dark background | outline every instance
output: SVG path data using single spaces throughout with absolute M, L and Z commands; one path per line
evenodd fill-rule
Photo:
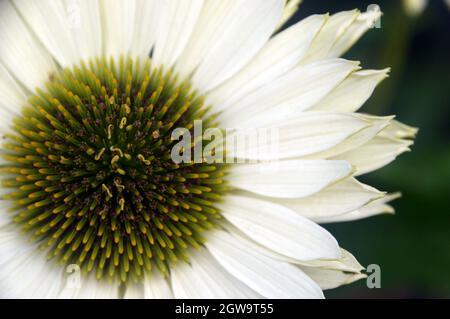
M 387 115 L 396 114 L 398 120 L 421 129 L 411 153 L 404 154 L 392 164 L 376 172 L 363 176 L 362 181 L 385 191 L 394 192 L 400 190 L 404 197 L 392 203 L 397 211 L 395 216 L 382 215 L 359 221 L 325 226 L 336 236 L 342 246 L 354 254 L 363 265 L 376 264 L 381 265 L 381 289 L 368 289 L 364 280 L 325 293 L 328 298 L 450 298 L 450 89 L 450 10 L 442 0 L 431 0 L 424 13 L 414 18 L 406 14 L 401 0 L 369 1 L 304 0 L 297 15 L 292 19 L 291 23 L 315 13 L 335 12 L 357 8 L 366 12 L 367 5 L 375 3 L 379 5 L 384 14 L 381 21 L 381 29 L 371 29 L 344 57 L 362 62 L 364 68 L 381 69 L 392 66 L 391 76 L 380 85 L 372 98 L 361 111 L 377 115 Z

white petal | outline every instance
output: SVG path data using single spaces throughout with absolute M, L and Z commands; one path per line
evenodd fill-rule
M 170 68 L 180 55 L 188 42 L 201 13 L 204 1 L 202 0 L 181 1 L 177 0 L 168 0 L 164 1 L 157 1 L 160 3 L 158 9 L 160 16 L 158 17 L 157 36 L 153 55 L 153 59 L 157 65 L 163 65 L 167 68 Z
M 270 199 L 272 201 L 289 208 L 305 217 L 314 221 L 318 218 L 322 218 L 326 216 L 336 216 L 351 212 L 360 208 L 375 200 L 385 196 L 383 193 L 367 185 L 365 185 L 352 178 L 348 178 L 343 181 L 336 183 L 313 195 L 305 198 L 291 199 Z
M 136 0 L 136 7 L 137 9 L 135 13 L 134 29 L 129 52 L 133 56 L 145 59 L 148 58 L 157 38 L 157 29 L 161 16 L 159 8 L 162 3 L 160 0 Z
M 380 199 L 369 204 L 359 210 L 361 215 L 365 215 L 367 217 L 362 217 L 364 218 L 372 216 L 379 214 L 392 214 L 396 213 L 392 206 L 386 204 L 402 197 L 401 193 L 394 193 L 388 195 L 384 198 Z
M 339 270 L 345 272 L 356 273 L 360 273 L 364 268 L 357 260 L 353 255 L 344 249 L 341 248 L 341 256 L 339 259 L 325 260 L 317 260 L 298 263 L 296 261 L 294 262 L 302 267 L 316 268 L 323 269 Z
M 13 76 L 30 90 L 33 91 L 37 87 L 41 87 L 48 79 L 51 73 L 57 69 L 50 55 L 40 44 L 34 36 L 28 31 L 27 27 L 9 1 L 1 1 L 0 6 L 0 58 L 4 65 Z
M 367 275 L 360 273 L 349 273 L 337 270 L 316 268 L 300 267 L 302 271 L 315 281 L 323 290 L 334 289 L 343 285 L 346 285 L 367 277 Z
M 353 174 L 353 168 L 347 162 L 343 161 L 311 160 L 287 160 L 271 163 L 243 164 L 234 166 L 229 175 L 228 180 L 231 186 L 257 194 L 267 196 L 283 198 L 302 198 L 313 195 L 328 186 Z
M 190 257 L 191 265 L 177 265 L 171 272 L 171 277 L 175 298 L 180 299 L 253 299 L 262 297 L 256 293 L 225 270 L 206 249 L 201 251 L 191 252 Z
M 298 265 L 299 268 L 319 285 L 323 289 L 332 289 L 364 278 L 367 276 L 360 272 L 364 269 L 353 255 L 341 248 L 342 257 L 338 259 L 329 259 L 306 261 L 301 261 L 277 255 L 269 255 L 273 258 Z
M 236 103 L 225 108 L 220 118 L 221 123 L 227 127 L 247 127 L 253 123 L 256 123 L 261 126 L 279 121 L 296 115 L 300 112 L 309 108 L 320 101 L 336 87 L 352 72 L 358 69 L 358 63 L 341 59 L 332 59 L 312 63 L 307 65 L 297 67 L 277 80 L 269 83 L 236 102 Z
M 9 224 L 10 222 L 9 218 L 8 217 L 8 216 L 3 213 L 1 214 L 0 215 L 0 228 L 1 228 Z
M 214 105 L 215 109 L 222 110 L 235 103 L 248 93 L 262 86 L 275 80 L 295 67 L 308 50 L 312 41 L 324 23 L 326 15 L 314 15 L 303 20 L 272 38 L 256 56 L 253 60 L 234 76 L 219 87 L 210 92 L 207 97 L 208 103 Z
M 0 108 L 5 111 L 13 115 L 20 114 L 20 110 L 26 101 L 27 97 L 24 91 L 17 83 L 11 75 L 4 66 L 0 62 Z
M 123 298 L 124 299 L 132 299 L 130 300 L 144 299 L 144 290 L 142 285 L 136 284 L 132 284 L 130 283 L 126 285 L 125 292 Z
M 412 141 L 408 141 L 396 139 L 392 139 L 381 137 L 376 137 L 357 149 L 341 154 L 332 159 L 347 161 L 357 168 L 355 174 L 357 176 L 371 172 L 383 167 L 394 161 L 396 157 L 405 152 L 410 151 L 410 147 L 413 143 Z
M 349 284 L 353 282 L 366 277 L 367 276 L 360 272 L 364 269 L 354 256 L 341 248 L 342 256 L 339 260 L 320 260 L 312 262 L 308 265 L 303 265 L 299 266 L 302 270 L 316 282 L 323 289 L 331 289 L 336 288 L 342 285 Z
M 12 201 L 0 200 L 0 232 L 3 226 L 4 227 L 11 223 L 13 217 L 9 214 L 8 210 L 12 207 L 14 203 Z M 11 191 L 5 188 L 2 191 L 2 196 L 5 194 L 10 192 Z M 4 160 L 0 160 L 0 165 L 4 165 Z
M 322 219 L 317 220 L 317 222 L 324 223 L 332 223 L 353 221 L 367 218 L 373 216 L 381 214 L 394 214 L 395 210 L 391 206 L 386 203 L 402 196 L 398 193 L 396 193 L 384 197 L 384 198 L 374 201 L 363 207 L 355 211 L 342 215 L 331 217 L 326 217 Z
M 14 0 L 15 5 L 29 26 L 39 38 L 46 48 L 53 56 L 58 63 L 62 66 L 67 66 L 79 62 L 78 50 L 72 37 L 69 22 L 69 14 L 64 5 L 63 1 L 50 1 L 28 0 Z
M 322 153 L 326 155 L 330 149 L 330 156 L 337 155 L 341 148 L 347 151 L 354 144 L 359 146 L 375 135 L 382 127 L 375 129 L 373 122 L 359 115 L 343 113 L 305 112 L 280 121 L 275 120 L 265 124 L 261 121 L 253 123 L 244 129 L 230 131 L 227 135 L 227 154 L 231 157 L 256 160 L 274 160 L 299 157 L 314 154 L 319 154 L 313 158 L 326 158 Z M 371 136 L 372 131 L 366 132 L 369 128 L 374 131 Z M 365 132 L 365 134 L 358 135 L 359 132 Z M 266 122 L 271 121 L 267 117 Z M 359 138 L 353 138 L 356 134 Z
M 318 35 L 315 39 L 310 49 L 306 58 L 301 62 L 304 64 L 319 60 L 324 59 L 330 56 L 331 49 L 336 42 L 343 36 L 350 26 L 357 18 L 359 16 L 359 12 L 356 9 L 351 11 L 346 11 L 340 12 L 330 16 L 328 20 Z
M 287 0 L 283 13 L 282 17 L 279 23 L 278 28 L 280 28 L 284 26 L 284 24 L 288 22 L 295 14 L 297 12 L 300 5 L 303 0 Z
M 390 69 L 383 70 L 364 70 L 356 72 L 351 75 L 341 84 L 337 87 L 319 103 L 313 107 L 313 110 L 325 111 L 348 112 L 356 112 L 371 96 L 378 84 L 388 76 Z
M 348 28 L 342 36 L 338 38 L 337 42 L 333 46 L 328 54 L 328 57 L 338 57 L 343 55 L 348 50 L 369 30 L 374 27 L 376 22 L 381 18 L 382 14 L 379 10 L 374 9 L 360 14 L 357 18 Z
M 172 289 L 168 281 L 159 271 L 154 271 L 151 276 L 146 277 L 144 283 L 144 293 L 145 299 L 173 299 L 173 294 Z
M 103 31 L 104 53 L 107 57 L 117 57 L 128 53 L 131 46 L 132 37 L 134 29 L 134 23 L 136 8 L 136 0 L 100 0 L 100 5 Z
M 80 287 L 70 287 L 67 283 L 60 293 L 58 297 L 61 299 L 119 299 L 119 283 L 111 283 L 97 280 L 94 275 L 91 275 L 87 277 L 82 277 Z
M 359 114 L 353 114 L 366 122 L 370 124 L 363 129 L 352 135 L 339 144 L 322 152 L 318 153 L 312 155 L 307 157 L 314 159 L 327 158 L 331 159 L 341 154 L 357 149 L 371 140 L 380 132 L 388 126 L 394 117 L 393 116 L 383 117 L 378 117 Z
M 233 275 L 262 296 L 268 298 L 323 298 L 322 292 L 318 286 L 296 266 L 270 258 L 252 247 L 251 243 L 242 237 L 221 231 L 217 231 L 209 235 L 211 236 L 206 243 L 207 248 L 222 266 Z
M 392 120 L 389 126 L 388 126 L 380 132 L 380 136 L 389 138 L 406 139 L 411 138 L 411 139 L 415 138 L 418 132 L 418 129 L 404 124 L 399 122 L 395 120 Z
M 274 31 L 281 16 L 284 5 L 284 0 L 241 0 L 229 1 L 213 0 L 207 2 L 202 12 L 189 44 L 183 53 L 178 64 L 178 70 L 182 77 L 189 76 L 194 70 L 193 81 L 194 85 L 203 91 L 207 91 L 215 87 L 231 77 L 251 60 L 264 45 Z
M 66 10 L 73 18 L 71 30 L 76 46 L 79 52 L 79 57 L 84 60 L 87 60 L 94 57 L 100 57 L 103 53 L 103 40 L 102 21 L 99 0 L 78 0 L 74 2 L 70 0 L 66 0 Z
M 250 197 L 243 196 L 229 195 L 221 206 L 224 217 L 245 234 L 259 244 L 280 254 L 298 260 L 333 259 L 339 258 L 341 253 L 338 245 L 334 237 L 321 227 L 287 208 L 277 204 Z
M 13 0 L 16 6 L 28 24 L 55 59 L 62 66 L 68 66 L 78 63 L 82 59 L 87 59 L 100 56 L 102 52 L 102 40 L 100 10 L 98 0 L 56 1 L 22 0 Z
M 0 108 L 0 118 L 2 118 L 2 120 L 0 123 L 0 134 L 8 133 L 10 130 L 9 124 L 11 124 L 14 118 L 14 116 L 8 111 L 3 108 Z
M 48 261 L 46 255 L 34 245 L 21 238 L 22 235 L 18 231 L 8 230 L 4 227 L 0 231 L 0 298 L 28 298 L 32 299 L 51 298 L 56 298 L 63 283 L 62 269 L 55 265 L 53 261 Z

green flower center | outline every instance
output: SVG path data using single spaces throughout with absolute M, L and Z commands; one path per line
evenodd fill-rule
M 154 267 L 165 274 L 179 260 L 188 261 L 190 247 L 198 247 L 202 244 L 204 231 L 213 228 L 221 216 L 215 205 L 228 189 L 224 180 L 226 166 L 203 163 L 188 163 L 176 164 L 171 158 L 171 149 L 176 142 L 171 139 L 171 131 L 179 126 L 192 131 L 194 120 L 202 120 L 204 129 L 215 126 L 214 117 L 210 116 L 202 98 L 193 91 L 188 82 L 180 82 L 173 74 L 151 66 L 151 62 L 122 58 L 118 61 L 101 59 L 53 74 L 44 88 L 31 97 L 12 127 L 13 133 L 5 135 L 2 155 L 8 164 L 1 166 L 3 186 L 12 189 L 3 199 L 12 201 L 13 221 L 18 224 L 48 251 L 48 256 L 66 265 L 77 264 L 87 273 L 95 272 L 98 279 L 105 278 L 137 281 Z

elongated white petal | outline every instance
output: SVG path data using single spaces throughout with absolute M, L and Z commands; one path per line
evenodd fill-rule
M 330 56 L 330 52 L 333 46 L 338 40 L 340 38 L 344 36 L 350 26 L 358 17 L 360 13 L 356 9 L 351 11 L 345 11 L 337 13 L 329 17 L 326 23 L 318 35 L 315 39 L 306 57 L 301 63 L 304 64 L 319 60 L 324 59 Z
M 103 281 L 97 280 L 93 274 L 89 276 L 81 278 L 79 286 L 71 286 L 68 281 L 57 297 L 61 299 L 119 299 L 119 292 L 120 284 L 116 282 L 115 283 L 111 283 Z
M 167 0 L 165 1 L 160 1 L 159 10 L 160 14 L 159 21 L 157 28 L 157 36 L 153 56 L 154 61 L 158 65 L 163 65 L 169 69 L 175 62 L 185 47 L 189 40 L 202 10 L 204 2 L 203 0 L 180 1 L 178 0 Z
M 342 258 L 335 260 L 319 260 L 311 262 L 309 265 L 300 265 L 299 267 L 323 289 L 331 289 L 357 281 L 366 277 L 367 276 L 361 273 L 364 268 L 356 259 L 352 254 L 342 249 Z
M 374 8 L 374 9 L 360 14 L 354 22 L 353 22 L 342 36 L 338 38 L 338 41 L 334 44 L 329 53 L 327 57 L 338 57 L 343 55 L 348 50 L 369 30 L 375 26 L 377 21 L 381 18 L 382 12 Z
M 394 193 L 388 195 L 384 198 L 380 199 L 369 204 L 359 210 L 361 218 L 364 218 L 372 216 L 379 214 L 393 214 L 396 212 L 395 211 L 392 206 L 391 206 L 387 204 L 397 199 L 401 198 L 401 193 Z
M 298 10 L 300 5 L 302 2 L 302 0 L 287 0 L 281 19 L 279 23 L 278 28 L 280 28 L 292 18 Z
M 136 8 L 136 0 L 100 0 L 103 32 L 104 53 L 108 57 L 119 57 L 120 55 L 124 55 L 128 53 L 131 46 L 132 37 L 134 30 L 134 23 Z
M 352 135 L 341 143 L 325 151 L 308 156 L 308 158 L 333 158 L 339 155 L 350 151 L 355 150 L 368 142 L 374 138 L 380 132 L 389 125 L 393 118 L 392 116 L 384 117 L 379 117 L 357 114 L 353 114 L 358 117 L 370 124 L 365 128 Z
M 279 204 L 285 206 L 307 218 L 313 220 L 326 216 L 336 216 L 351 212 L 358 209 L 375 200 L 384 196 L 385 194 L 369 186 L 360 183 L 355 179 L 349 178 L 332 185 L 321 191 L 311 196 L 305 198 L 289 199 L 269 199 Z
M 178 299 L 249 299 L 261 298 L 258 294 L 236 278 L 222 267 L 206 249 L 201 251 L 193 252 L 190 256 L 190 265 L 178 265 L 178 267 L 174 267 L 171 273 L 171 279 L 175 297 Z
M 413 143 L 412 141 L 408 141 L 397 139 L 392 139 L 381 137 L 376 137 L 362 146 L 356 149 L 339 155 L 332 159 L 347 161 L 356 167 L 355 175 L 362 175 L 373 171 L 385 166 L 394 161 L 396 157 L 405 152 L 409 151 L 410 147 Z
M 223 113 L 220 117 L 221 122 L 227 127 L 248 127 L 254 123 L 261 126 L 270 125 L 284 119 L 288 119 L 309 108 L 320 101 L 336 87 L 352 72 L 358 69 L 358 63 L 341 59 L 332 59 L 312 63 L 304 66 L 299 66 L 280 78 L 263 86 L 242 99 L 236 103 L 224 109 Z
M 363 219 L 377 215 L 382 214 L 394 214 L 395 212 L 394 208 L 386 203 L 401 197 L 401 194 L 397 193 L 383 197 L 385 198 L 374 201 L 363 207 L 355 211 L 342 215 L 330 217 L 320 218 L 315 221 L 322 223 L 330 223 L 345 222 Z
M 157 271 L 156 271 L 149 276 L 145 275 L 142 283 L 134 284 L 127 284 L 125 292 L 124 299 L 173 299 L 173 293 L 167 278 L 166 278 Z
M 340 259 L 324 260 L 317 260 L 304 262 L 289 258 L 282 257 L 274 255 L 272 257 L 298 265 L 299 268 L 319 285 L 323 290 L 332 289 L 355 282 L 355 281 L 366 278 L 367 276 L 361 272 L 364 268 L 360 264 L 350 253 L 342 249 L 342 256 Z
M 331 184 L 348 177 L 353 172 L 353 168 L 347 162 L 343 161 L 311 160 L 287 160 L 284 161 L 268 163 L 248 164 L 235 165 L 232 170 L 228 179 L 231 186 L 237 188 L 261 195 L 282 198 L 302 198 L 313 195 Z
M 136 7 L 137 9 L 135 13 L 134 28 L 129 53 L 133 56 L 144 59 L 149 57 L 157 38 L 157 28 L 161 17 L 160 6 L 163 1 L 155 0 L 136 0 Z
M 0 116 L 2 120 L 0 122 L 0 134 L 4 134 L 10 132 L 10 126 L 14 117 L 20 114 L 21 107 L 25 104 L 27 98 L 24 90 L 18 85 L 16 81 L 0 61 Z M 1 159 L 0 163 L 2 163 Z
M 129 299 L 133 300 L 140 299 L 144 299 L 144 290 L 142 285 L 129 283 L 129 284 L 126 285 L 124 295 L 123 294 L 123 299 Z
M 303 267 L 313 268 L 328 269 L 339 270 L 345 272 L 356 273 L 360 273 L 364 268 L 356 259 L 353 255 L 344 249 L 340 248 L 340 254 L 338 258 L 328 259 L 302 260 L 297 259 L 286 256 L 275 252 L 262 246 L 251 243 L 251 247 L 260 253 L 274 259 L 285 262 L 297 265 Z M 230 229 L 230 233 L 241 233 L 238 229 L 231 225 L 226 224 L 226 228 Z
M 363 70 L 354 73 L 341 84 L 337 87 L 319 103 L 313 107 L 313 110 L 343 112 L 356 112 L 371 96 L 378 84 L 388 76 L 389 68 L 384 70 Z
M 274 31 L 281 16 L 284 5 L 284 0 L 243 0 L 229 1 L 213 0 L 206 3 L 188 46 L 182 55 L 178 64 L 178 70 L 182 77 L 189 76 L 194 70 L 193 83 L 203 91 L 207 91 L 219 85 L 232 76 L 250 61 L 264 45 Z
M 174 298 L 172 290 L 167 278 L 165 278 L 159 271 L 154 271 L 151 276 L 147 277 L 144 282 L 144 295 L 146 299 L 170 299 Z
M 67 66 L 80 61 L 78 50 L 72 36 L 70 27 L 76 27 L 68 24 L 74 22 L 70 18 L 70 12 L 66 11 L 63 1 L 50 1 L 28 0 L 15 0 L 14 3 L 27 23 L 47 49 L 61 66 Z
M 329 269 L 325 269 L 304 267 L 300 267 L 302 271 L 315 281 L 323 290 L 327 290 L 332 289 L 358 281 L 367 277 L 367 275 L 360 273 L 349 273 L 337 270 Z
M 19 114 L 21 108 L 27 99 L 26 94 L 23 89 L 19 86 L 11 75 L 5 67 L 0 62 L 0 108 L 5 111 L 12 114 Z
M 354 273 L 360 273 L 364 268 L 357 260 L 353 255 L 344 249 L 341 248 L 341 257 L 338 259 L 324 260 L 326 259 L 320 260 L 316 260 L 304 262 L 297 263 L 302 267 L 337 270 L 345 272 Z
M 223 231 L 215 231 L 211 236 L 205 245 L 220 264 L 230 273 L 262 296 L 268 298 L 323 298 L 322 292 L 318 286 L 296 266 L 270 258 L 252 247 L 252 245 L 244 238 L 237 235 L 232 235 Z
M 395 120 L 392 120 L 388 126 L 386 128 L 381 131 L 379 135 L 383 137 L 396 139 L 411 139 L 415 138 L 418 132 L 418 128 L 411 127 Z
M 1 1 L 0 6 L 0 59 L 9 72 L 31 91 L 38 87 L 42 86 L 48 79 L 51 73 L 55 71 L 56 67 L 50 54 L 43 48 L 34 35 L 30 33 L 25 24 L 9 1 Z
M 19 0 L 13 0 L 16 6 L 27 23 L 47 49 L 61 66 L 69 66 L 73 64 L 79 63 L 81 59 L 87 59 L 100 56 L 102 52 L 102 40 L 100 10 L 98 0 L 59 1 Z
M 339 258 L 340 254 L 339 246 L 334 238 L 323 228 L 285 207 L 271 202 L 245 196 L 229 195 L 221 206 L 224 217 L 240 230 L 257 243 L 280 254 L 299 260 L 332 259 Z
M 28 298 L 32 299 L 49 298 L 56 298 L 63 283 L 62 269 L 55 266 L 51 261 L 47 261 L 45 254 L 38 249 L 36 245 L 31 244 L 25 240 L 21 240 L 21 234 L 14 230 L 8 230 L 2 226 L 0 233 L 0 298 Z
M 81 59 L 86 60 L 101 56 L 103 53 L 103 36 L 101 12 L 99 0 L 78 0 L 75 2 L 69 0 L 65 2 L 66 6 L 65 7 L 69 17 L 69 26 Z
M 219 87 L 210 92 L 207 97 L 209 103 L 213 105 L 217 111 L 224 110 L 229 106 L 235 103 L 252 91 L 277 79 L 295 67 L 308 50 L 314 38 L 324 23 L 326 16 L 322 15 L 314 15 L 303 20 L 272 38 L 248 65 Z
M 0 229 L 5 226 L 9 224 L 11 221 L 9 216 L 5 213 L 6 209 L 10 207 L 9 204 L 6 205 L 2 203 L 0 203 Z
M 354 141 L 355 145 L 359 146 L 374 136 L 381 128 L 377 129 L 371 136 L 371 131 L 358 139 L 352 137 L 358 133 L 372 128 L 375 124 L 363 117 L 352 114 L 340 113 L 305 112 L 284 120 L 278 121 L 266 126 L 262 122 L 254 123 L 249 127 L 230 132 L 227 136 L 227 153 L 230 157 L 261 160 L 274 160 L 308 156 L 312 154 L 319 154 L 314 158 L 327 158 L 321 155 L 342 145 L 343 152 L 348 150 L 349 146 L 344 144 L 347 140 Z M 335 155 L 338 150 L 329 153 Z

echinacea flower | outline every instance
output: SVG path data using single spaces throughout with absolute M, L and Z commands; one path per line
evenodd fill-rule
M 362 70 L 358 62 L 338 58 L 362 36 L 380 16 L 380 12 L 347 11 L 331 15 L 313 15 L 278 33 L 280 21 L 287 21 L 297 3 L 280 0 L 53 0 L 14 0 L 0 3 L 0 105 L 3 140 L 1 156 L 2 192 L 0 219 L 0 296 L 18 298 L 322 298 L 323 291 L 364 278 L 363 268 L 319 223 L 348 221 L 393 211 L 387 203 L 398 195 L 389 195 L 357 181 L 358 176 L 382 167 L 410 148 L 416 130 L 389 118 L 356 113 L 390 70 Z M 226 149 L 228 155 L 248 161 L 239 164 L 215 163 L 175 163 L 172 157 L 174 128 L 193 130 L 195 120 L 202 120 L 204 133 L 208 128 L 273 129 L 279 133 L 276 149 L 257 142 L 250 153 Z M 208 139 L 204 137 L 191 143 L 192 148 Z M 82 274 L 78 283 L 74 278 L 78 270 Z

